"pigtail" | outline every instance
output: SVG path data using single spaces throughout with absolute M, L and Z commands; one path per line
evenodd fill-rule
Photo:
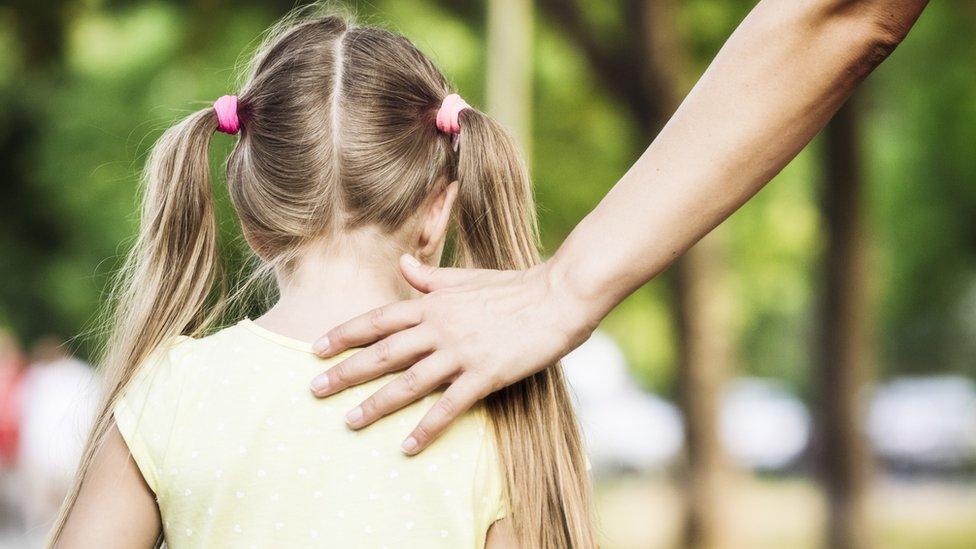
M 122 270 L 112 298 L 110 334 L 101 366 L 107 387 L 107 395 L 83 454 L 74 486 L 66 498 L 52 533 L 51 545 L 56 544 L 64 528 L 68 514 L 76 500 L 84 477 L 101 443 L 113 424 L 112 410 L 126 385 L 154 350 L 179 335 L 200 333 L 213 322 L 223 300 L 223 287 L 220 281 L 216 225 L 208 152 L 212 136 L 218 125 L 214 110 L 209 108 L 192 114 L 164 133 L 154 147 L 144 173 L 144 193 L 139 234 Z
M 502 471 L 506 483 L 511 516 L 519 541 L 525 548 L 587 548 L 596 546 L 591 517 L 592 505 L 582 439 L 561 368 L 558 364 L 487 397 L 486 406 L 493 422 Z M 525 269 L 539 263 L 538 232 L 530 181 L 518 145 L 501 125 L 477 110 L 466 108 L 459 112 L 460 132 L 456 172 L 459 188 L 457 217 L 458 263 L 464 266 L 497 269 Z

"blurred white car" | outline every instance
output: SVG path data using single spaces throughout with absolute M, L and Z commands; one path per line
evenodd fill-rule
M 901 377 L 877 387 L 871 400 L 867 424 L 868 436 L 876 452 L 889 463 L 897 467 L 940 469 L 956 469 L 976 463 L 976 384 L 971 380 L 960 376 Z
M 662 469 L 676 461 L 683 445 L 683 425 L 679 411 L 674 405 L 661 398 L 642 391 L 630 374 L 622 352 L 609 336 L 597 331 L 589 340 L 565 357 L 562 362 L 573 393 L 590 460 L 596 474 L 620 470 L 633 470 L 640 471 Z
M 723 444 L 730 458 L 741 467 L 754 470 L 768 471 L 785 469 L 797 461 L 803 454 L 810 442 L 812 429 L 812 420 L 805 404 L 788 390 L 785 385 L 775 380 L 762 378 L 739 378 L 732 381 L 727 387 L 721 409 L 720 432 Z

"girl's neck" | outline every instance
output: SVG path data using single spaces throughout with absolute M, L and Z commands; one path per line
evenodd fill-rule
M 301 256 L 292 270 L 286 274 L 279 272 L 277 278 L 280 295 L 279 301 L 255 322 L 259 326 L 297 340 L 312 342 L 334 326 L 385 304 L 410 297 L 412 292 L 397 272 L 397 252 L 390 249 L 389 240 L 385 242 L 357 242 L 358 245 L 340 245 L 320 247 Z

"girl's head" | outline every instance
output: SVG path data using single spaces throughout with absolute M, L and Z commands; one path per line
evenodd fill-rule
M 262 260 L 284 266 L 307 246 L 365 227 L 410 240 L 403 242 L 410 252 L 427 206 L 455 198 L 451 183 L 456 181 L 458 242 L 463 263 L 499 267 L 526 267 L 535 260 L 535 229 L 531 193 L 522 159 L 512 139 L 494 120 L 472 108 L 461 110 L 459 118 L 464 130 L 458 134 L 440 131 L 435 117 L 452 91 L 443 74 L 407 38 L 386 30 L 352 25 L 341 17 L 315 17 L 280 26 L 255 56 L 249 75 L 237 95 L 236 108 L 240 137 L 227 162 L 227 185 L 247 241 Z M 149 181 L 162 181 L 157 190 L 170 196 L 176 187 L 203 200 L 210 192 L 207 144 L 218 125 L 217 113 L 208 107 L 192 115 L 164 135 L 150 163 Z M 436 261 L 438 234 L 420 235 L 425 244 L 416 250 Z
M 358 231 L 367 231 L 437 264 L 449 219 L 455 223 L 455 264 L 488 268 L 527 268 L 538 261 L 536 225 L 530 185 L 518 146 L 500 125 L 475 108 L 460 109 L 445 76 L 407 38 L 386 30 L 356 25 L 336 15 L 288 19 L 273 32 L 256 55 L 235 103 L 230 98 L 190 115 L 160 137 L 148 162 L 141 231 L 115 295 L 114 325 L 102 365 L 109 378 L 109 397 L 81 467 L 81 478 L 101 438 L 111 425 L 110 409 L 128 381 L 154 349 L 176 335 L 207 333 L 219 319 L 225 305 L 208 157 L 209 141 L 218 127 L 229 132 L 236 114 L 239 137 L 226 165 L 228 188 L 246 240 L 264 264 L 287 274 L 310 248 L 330 245 Z M 525 547 L 584 547 L 593 545 L 588 485 L 580 438 L 560 369 L 556 366 L 487 398 L 487 406 L 492 419 L 516 531 Z M 455 134 L 443 118 L 456 114 L 460 132 Z

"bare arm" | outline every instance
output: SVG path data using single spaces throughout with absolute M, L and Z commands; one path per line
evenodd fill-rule
M 660 134 L 599 205 L 572 232 L 551 262 L 581 298 L 599 304 L 597 319 L 655 275 L 752 197 L 808 144 L 870 72 L 878 66 L 905 36 L 927 2 L 923 0 L 883 0 L 879 1 L 828 1 L 762 2 L 738 27 Z
M 503 272 L 428 268 L 404 258 L 400 270 L 425 297 L 388 306 L 343 324 L 327 333 L 316 348 L 326 357 L 353 346 L 373 344 L 313 380 L 313 392 L 322 397 L 390 371 L 408 370 L 362 404 L 361 419 L 350 424 L 358 429 L 416 399 L 441 382 L 451 381 L 446 393 L 403 445 L 409 455 L 420 451 L 462 412 L 483 396 L 551 365 L 587 338 L 600 320 L 624 298 L 653 277 L 750 198 L 806 146 L 868 74 L 899 44 L 927 4 L 927 0 L 765 0 L 741 23 L 662 132 L 596 208 L 572 232 L 551 260 L 531 270 Z M 438 364 L 414 365 L 419 358 L 437 352 Z
M 154 546 L 161 529 L 160 517 L 154 494 L 146 484 L 119 431 L 113 426 L 99 450 L 83 482 L 79 497 L 71 510 L 62 533 L 56 545 L 58 549 L 84 548 L 123 549 L 150 548 Z
M 495 522 L 489 528 L 485 545 L 485 549 L 519 549 L 519 544 L 514 529 L 510 519 L 506 518 Z

